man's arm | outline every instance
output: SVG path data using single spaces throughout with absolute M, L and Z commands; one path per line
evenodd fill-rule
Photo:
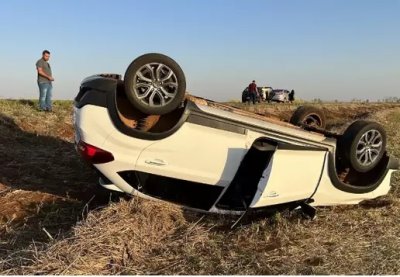
M 37 70 L 38 74 L 46 78 L 51 81 L 54 81 L 54 78 L 46 74 L 41 67 L 37 67 Z

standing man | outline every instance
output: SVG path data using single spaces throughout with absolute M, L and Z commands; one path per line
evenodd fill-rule
M 289 102 L 292 103 L 293 103 L 294 99 L 295 101 L 294 97 L 295 91 L 294 92 L 293 88 L 289 94 Z
M 53 80 L 51 68 L 48 62 L 50 58 L 50 53 L 47 49 L 42 52 L 42 58 L 37 61 L 36 66 L 38 76 L 37 80 L 40 94 L 39 99 L 39 109 L 42 111 L 52 111 L 52 105 L 51 101 L 52 93 L 52 84 Z
M 257 88 L 257 86 L 254 79 L 252 82 L 252 83 L 249 84 L 248 89 L 250 98 L 253 103 L 254 105 L 256 101 L 256 97 L 258 93 Z

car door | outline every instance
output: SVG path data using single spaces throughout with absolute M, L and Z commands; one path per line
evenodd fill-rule
M 320 181 L 325 164 L 327 152 L 308 149 L 279 149 L 279 145 L 268 167 L 264 170 L 263 175 L 259 182 L 256 194 L 250 206 L 254 208 L 279 204 L 302 200 L 310 198 L 315 191 Z
M 233 132 L 221 129 L 186 122 L 176 133 L 164 139 L 156 141 L 142 151 L 136 163 L 136 170 L 162 176 L 174 178 L 212 185 L 226 186 L 231 182 L 247 150 L 245 145 L 246 141 L 244 133 Z

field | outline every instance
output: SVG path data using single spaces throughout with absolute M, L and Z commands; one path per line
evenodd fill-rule
M 400 173 L 396 172 L 392 179 L 393 188 L 387 196 L 357 205 L 318 208 L 316 220 L 305 219 L 299 211 L 285 211 L 271 215 L 262 214 L 250 215 L 235 229 L 229 228 L 238 217 L 228 216 L 206 215 L 189 211 L 168 203 L 148 201 L 108 192 L 96 185 L 97 180 L 91 169 L 76 154 L 73 143 L 72 101 L 55 101 L 53 113 L 37 112 L 37 102 L 29 100 L 0 100 L 0 274 L 176 274 L 360 274 L 400 274 Z M 388 152 L 400 158 L 400 105 L 388 103 L 323 103 L 318 105 L 327 112 L 328 129 L 339 132 L 355 119 L 364 118 L 376 120 L 385 126 L 388 136 Z M 247 106 L 231 103 L 255 112 L 288 120 L 296 105 L 282 104 Z

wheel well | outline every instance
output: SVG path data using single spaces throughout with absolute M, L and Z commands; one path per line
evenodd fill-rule
M 181 118 L 183 114 L 185 109 L 182 107 L 175 110 L 169 113 L 162 115 L 148 115 L 134 108 L 130 103 L 125 93 L 124 85 L 120 83 L 117 88 L 116 99 L 116 106 L 119 118 L 127 127 L 140 131 L 148 132 L 153 133 L 161 133 L 167 131 L 171 129 L 178 123 Z
M 376 189 L 380 184 L 383 180 L 387 173 L 389 169 L 390 158 L 385 151 L 384 155 L 376 166 L 371 170 L 367 172 L 363 173 L 358 172 L 350 167 L 343 164 L 338 156 L 335 159 L 332 153 L 329 154 L 329 165 L 328 169 L 329 171 L 329 175 L 333 185 L 340 190 L 347 192 L 354 193 L 365 193 L 370 192 Z

